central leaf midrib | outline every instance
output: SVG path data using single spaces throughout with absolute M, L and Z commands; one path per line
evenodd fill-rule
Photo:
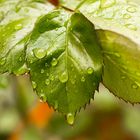
M 69 24 L 70 20 L 69 18 L 66 26 L 66 38 L 65 42 L 66 46 L 65 51 L 65 64 L 66 62 L 65 67 L 66 71 L 68 75 L 68 79 L 69 81 L 69 74 L 67 69 L 68 69 L 67 65 L 68 57 L 67 59 L 68 53 L 68 46 L 69 42 L 67 41 L 69 41 L 68 37 L 69 31 Z M 69 107 L 70 102 L 69 104 L 68 92 L 67 89 L 68 91 L 67 87 L 67 83 L 68 81 L 65 83 L 65 90 L 67 99 L 68 109 L 69 110 L 70 110 Z M 70 18 L 71 18 L 71 17 L 70 16 Z

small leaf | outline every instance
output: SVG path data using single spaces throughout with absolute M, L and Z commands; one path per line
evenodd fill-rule
M 96 89 L 98 89 L 98 85 L 100 81 L 102 63 L 102 59 L 99 45 L 98 45 L 95 33 L 94 27 L 82 14 L 78 13 L 69 13 L 63 10 L 57 10 L 46 15 L 40 19 L 37 23 L 31 36 L 31 39 L 27 47 L 27 54 L 28 66 L 30 69 L 31 78 L 34 83 L 36 83 L 36 89 L 37 93 L 40 97 L 44 96 L 50 106 L 52 106 L 60 112 L 64 113 L 65 115 L 70 114 L 75 114 L 75 112 L 79 111 L 81 107 L 85 106 L 93 96 Z M 38 57 L 34 51 L 37 50 L 41 52 L 43 57 Z M 44 50 L 43 52 L 39 50 Z

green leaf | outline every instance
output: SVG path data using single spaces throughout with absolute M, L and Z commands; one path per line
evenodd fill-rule
M 119 97 L 126 101 L 128 101 L 132 103 L 136 103 L 140 102 L 140 53 L 139 46 L 133 42 L 129 39 L 119 34 L 109 31 L 98 30 L 97 32 L 103 49 L 104 58 L 103 56 L 104 61 L 103 80 L 104 85 L 112 92 Z
M 97 34 L 102 47 L 103 57 L 104 61 L 103 76 L 103 82 L 106 87 L 112 92 L 116 95 L 124 100 L 129 102 L 134 103 L 140 102 L 140 48 L 140 20 L 140 8 L 138 0 L 133 1 L 119 0 L 86 0 L 84 4 L 80 5 L 79 9 L 88 19 L 94 23 L 97 29 L 103 29 L 101 30 L 97 30 Z
M 3 73 L 7 71 L 11 73 L 20 74 L 27 72 L 27 68 L 25 62 L 25 46 L 29 38 L 30 34 L 34 27 L 34 25 L 39 16 L 43 14 L 45 14 L 53 8 L 54 7 L 49 4 L 45 4 L 29 0 L 28 1 L 18 0 L 17 0 L 13 2 L 10 0 L 6 0 L 8 1 L 0 1 L 0 15 L 4 15 L 3 16 L 0 23 L 0 73 Z M 6 11 L 3 10 L 6 9 Z
M 43 101 L 47 101 L 49 105 L 61 112 L 65 114 L 68 114 L 67 117 L 69 123 L 72 124 L 74 119 L 73 115 L 89 102 L 93 96 L 95 91 L 98 87 L 100 81 L 101 75 L 102 59 L 99 45 L 98 45 L 95 32 L 94 27 L 82 14 L 78 13 L 69 13 L 63 10 L 57 10 L 46 15 L 41 18 L 37 23 L 31 36 L 30 42 L 27 47 L 27 56 L 28 66 L 30 69 L 30 71 L 33 87 L 37 92 L 37 93 Z

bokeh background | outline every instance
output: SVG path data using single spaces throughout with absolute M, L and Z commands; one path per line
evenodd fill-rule
M 81 112 L 77 115 L 75 119 L 75 123 L 73 126 L 69 126 L 66 121 L 64 116 L 57 112 L 56 112 L 45 103 L 41 102 L 32 89 L 28 75 L 14 77 L 13 75 L 7 76 L 6 74 L 0 76 L 0 140 L 140 140 L 140 105 L 132 105 L 124 102 L 116 97 L 112 94 L 102 85 L 100 85 L 100 90 L 95 95 L 94 101 L 91 101 L 90 105 L 86 105 L 86 109 L 81 109 Z

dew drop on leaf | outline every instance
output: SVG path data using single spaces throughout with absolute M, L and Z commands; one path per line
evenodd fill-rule
M 125 26 L 129 29 L 136 31 L 137 29 L 137 27 L 135 25 L 131 24 L 126 24 Z
M 113 6 L 116 2 L 116 0 L 99 0 L 102 2 L 100 4 L 101 8 L 107 8 Z
M 87 73 L 90 74 L 92 74 L 94 70 L 92 69 L 94 68 L 90 67 L 87 69 Z
M 132 13 L 136 12 L 136 8 L 134 7 L 128 7 L 127 10 L 128 12 Z
M 32 81 L 33 90 L 34 89 L 38 86 L 37 85 L 35 81 L 34 81 Z
M 67 120 L 67 122 L 69 125 L 73 125 L 74 123 L 75 118 L 73 114 L 72 113 L 68 113 L 66 116 Z
M 51 61 L 51 64 L 53 67 L 57 65 L 58 62 L 56 58 L 52 58 L 54 59 Z
M 125 19 L 130 19 L 131 17 L 132 16 L 128 14 L 124 14 L 123 17 Z
M 48 79 L 46 79 L 45 82 L 46 85 L 49 85 L 50 84 L 50 80 Z
M 132 86 L 133 89 L 137 89 L 138 87 L 138 85 L 134 84 Z
M 39 59 L 44 58 L 46 54 L 46 51 L 43 49 L 41 48 L 37 48 L 33 50 L 35 56 Z
M 68 81 L 68 73 L 66 71 L 62 73 L 59 77 L 60 82 L 65 83 Z

